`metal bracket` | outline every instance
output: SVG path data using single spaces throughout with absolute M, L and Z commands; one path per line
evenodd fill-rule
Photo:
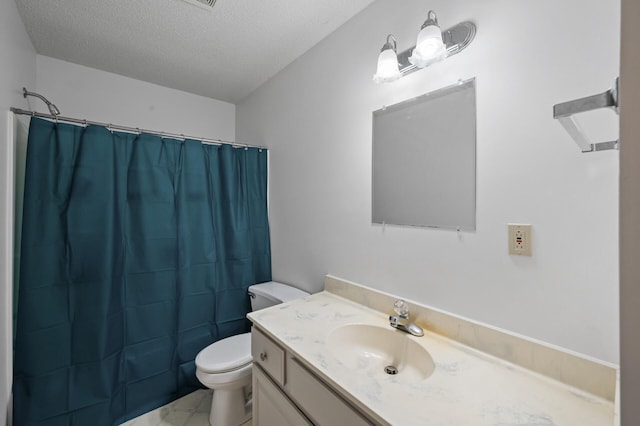
M 609 141 L 596 143 L 592 143 L 586 136 L 578 124 L 572 116 L 576 114 L 602 108 L 611 108 L 619 115 L 618 94 L 618 90 L 619 78 L 616 78 L 613 87 L 605 92 L 598 94 L 566 102 L 554 105 L 553 110 L 554 116 L 565 129 L 578 145 L 583 153 L 600 151 L 614 149 L 619 149 L 619 141 Z

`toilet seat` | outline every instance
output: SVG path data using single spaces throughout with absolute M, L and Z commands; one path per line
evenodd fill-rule
M 231 372 L 242 368 L 252 363 L 251 348 L 251 333 L 243 333 L 217 341 L 200 351 L 196 357 L 195 362 L 197 369 L 204 373 L 211 374 Z

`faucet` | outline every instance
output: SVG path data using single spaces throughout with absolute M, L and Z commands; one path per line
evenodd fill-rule
M 409 307 L 404 300 L 399 299 L 394 302 L 394 310 L 397 315 L 390 315 L 389 317 L 390 325 L 395 328 L 406 332 L 416 336 L 420 337 L 424 335 L 423 329 L 414 323 L 410 322 L 409 317 Z

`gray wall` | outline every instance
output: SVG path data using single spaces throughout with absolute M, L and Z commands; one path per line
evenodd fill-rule
M 619 153 L 608 151 L 585 156 L 551 115 L 553 104 L 601 92 L 610 87 L 619 72 L 620 1 L 616 0 L 511 1 L 433 0 L 430 5 L 418 0 L 378 0 L 248 97 L 237 108 L 237 138 L 271 147 L 271 222 L 274 278 L 313 291 L 321 290 L 323 274 L 328 273 L 610 362 L 618 362 L 618 189 Z M 371 111 L 473 77 L 477 77 L 477 227 L 475 232 L 371 226 Z M 429 8 L 435 9 L 443 28 L 470 18 L 479 26 L 476 38 L 464 52 L 388 85 L 373 84 L 377 55 L 388 33 L 395 33 L 400 51 L 412 45 Z M 533 257 L 516 257 L 507 255 L 507 223 L 533 224 Z M 596 138 L 617 137 L 616 114 L 606 111 L 589 119 L 587 132 Z

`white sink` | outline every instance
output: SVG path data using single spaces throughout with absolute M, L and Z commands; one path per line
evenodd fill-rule
M 351 324 L 336 328 L 328 335 L 327 344 L 330 352 L 339 361 L 348 368 L 358 372 L 391 377 L 395 380 L 410 383 L 418 382 L 426 379 L 434 372 L 435 365 L 431 356 L 427 350 L 406 333 L 398 330 L 365 324 Z

